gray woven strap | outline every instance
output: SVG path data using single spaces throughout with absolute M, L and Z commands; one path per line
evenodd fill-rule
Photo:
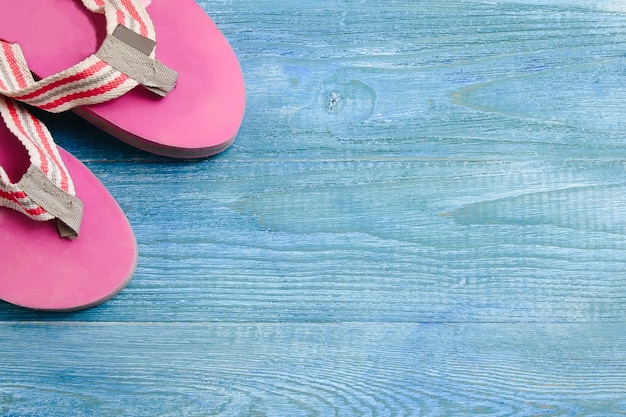
M 65 192 L 59 188 L 46 177 L 46 175 L 33 165 L 31 165 L 24 176 L 16 185 L 28 195 L 28 197 L 57 219 L 57 226 L 60 236 L 65 238 L 72 239 L 76 238 L 79 234 L 83 211 L 83 204 L 81 200 L 74 196 Z
M 100 48 L 95 55 L 119 71 L 125 74 L 139 83 L 149 90 L 161 96 L 166 96 L 175 86 L 178 74 L 150 56 L 156 45 L 155 41 L 140 35 L 122 25 L 118 25 L 112 34 L 108 35 Z

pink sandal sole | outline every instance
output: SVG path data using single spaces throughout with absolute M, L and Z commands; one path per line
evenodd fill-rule
M 110 102 L 74 109 L 78 114 L 109 133 L 134 146 L 153 153 L 174 157 L 189 158 L 205 157 L 221 152 L 233 142 L 243 118 L 245 105 L 245 87 L 239 62 L 228 42 L 203 10 L 192 0 L 153 0 L 147 9 L 157 32 L 157 59 L 179 73 L 177 87 L 166 98 L 158 98 L 140 87 Z M 37 77 L 45 77 L 69 68 L 96 51 L 106 36 L 104 16 L 91 13 L 77 0 L 0 0 L 0 38 L 6 41 L 19 43 L 31 69 Z
M 124 214 L 113 198 L 95 176 L 74 157 L 60 148 L 61 155 L 74 181 L 78 197 L 84 202 L 84 213 L 79 237 L 74 240 L 60 239 L 54 221 L 38 222 L 10 209 L 0 206 L 0 299 L 16 305 L 36 309 L 55 311 L 70 311 L 91 307 L 106 301 L 122 290 L 131 279 L 137 264 L 137 247 L 134 235 Z M 29 166 L 29 159 L 25 150 L 4 125 L 0 122 L 0 164 L 12 179 L 19 179 Z

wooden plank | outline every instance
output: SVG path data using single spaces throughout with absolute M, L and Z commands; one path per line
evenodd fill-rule
M 145 416 L 175 415 L 186 416 L 302 416 L 306 415 L 369 416 L 445 416 L 468 415 L 513 416 L 550 415 L 618 416 L 626 414 L 626 329 L 623 324 L 518 324 L 514 325 L 484 324 L 172 324 L 4 324 L 0 325 L 0 414 L 10 416 L 40 415 L 53 416 L 122 415 Z
M 269 163 L 247 163 L 243 177 L 240 164 L 206 163 L 182 166 L 126 166 L 127 177 L 111 186 L 133 222 L 139 240 L 141 257 L 138 273 L 128 289 L 104 308 L 69 316 L 78 320 L 149 321 L 295 321 L 623 321 L 625 313 L 624 219 L 622 206 L 626 192 L 621 178 L 611 176 L 613 164 L 567 164 L 419 162 L 327 162 L 296 163 L 280 168 L 279 190 Z M 158 187 L 147 188 L 148 178 L 157 178 L 175 192 L 175 200 L 155 199 Z M 3 306 L 0 315 L 4 320 L 40 316 Z
M 267 162 L 242 164 L 213 161 L 185 166 L 127 165 L 128 177 L 110 186 L 132 219 L 139 237 L 141 258 L 138 274 L 128 290 L 114 301 L 113 320 L 160 320 L 279 321 L 286 320 L 389 321 L 553 321 L 624 320 L 624 250 L 623 179 L 612 175 L 621 163 L 517 163 L 453 161 L 296 162 L 285 165 Z M 176 201 L 153 199 L 159 189 L 145 190 L 154 178 L 176 190 Z M 106 317 L 106 310 L 76 315 L 81 319 Z M 4 309 L 5 318 L 26 313 Z M 106 178 L 106 163 L 99 173 Z M 152 212 L 141 209 L 150 204 Z

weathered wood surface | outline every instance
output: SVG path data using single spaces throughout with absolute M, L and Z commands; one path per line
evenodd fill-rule
M 84 161 L 110 189 L 128 215 L 137 236 L 141 259 L 133 282 L 118 297 L 101 307 L 67 315 L 37 314 L 0 303 L 0 415 L 221 415 L 225 416 L 368 415 L 511 415 L 614 416 L 626 414 L 626 166 L 626 5 L 619 1 L 326 1 L 322 2 L 244 1 L 199 1 L 226 34 L 241 59 L 248 90 L 247 114 L 235 145 L 221 156 L 198 162 L 178 162 L 147 155 L 115 141 L 71 115 L 45 116 L 59 143 Z
M 0 394 L 0 414 L 11 416 L 91 416 L 95 415 L 168 416 L 336 416 L 554 416 L 621 416 L 625 409 L 626 340 L 624 324 L 512 324 L 284 323 L 271 324 L 201 323 L 86 323 L 22 324 L 4 325 L 3 335 L 13 342 L 0 344 L 2 380 Z

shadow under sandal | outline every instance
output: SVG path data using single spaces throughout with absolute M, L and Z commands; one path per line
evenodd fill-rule
M 42 122 L 13 100 L 0 95 L 0 115 L 4 122 L 0 124 L 0 214 L 0 300 L 28 308 L 55 311 L 70 311 L 94 306 L 108 300 L 124 288 L 134 273 L 137 262 L 137 245 L 128 221 L 117 203 L 95 176 L 75 158 L 55 145 L 49 132 Z M 0 70 L 0 85 L 17 81 L 4 78 Z
M 50 112 L 60 112 L 70 109 L 120 139 L 143 150 L 172 157 L 193 158 L 213 155 L 226 149 L 234 140 L 243 118 L 245 103 L 245 88 L 238 60 L 228 42 L 213 22 L 193 0 L 85 0 L 79 1 L 57 0 L 0 0 L 0 60 L 13 61 L 32 72 L 39 81 L 29 80 L 22 86 L 5 86 L 3 95 Z M 134 88 L 140 84 L 146 88 Z

